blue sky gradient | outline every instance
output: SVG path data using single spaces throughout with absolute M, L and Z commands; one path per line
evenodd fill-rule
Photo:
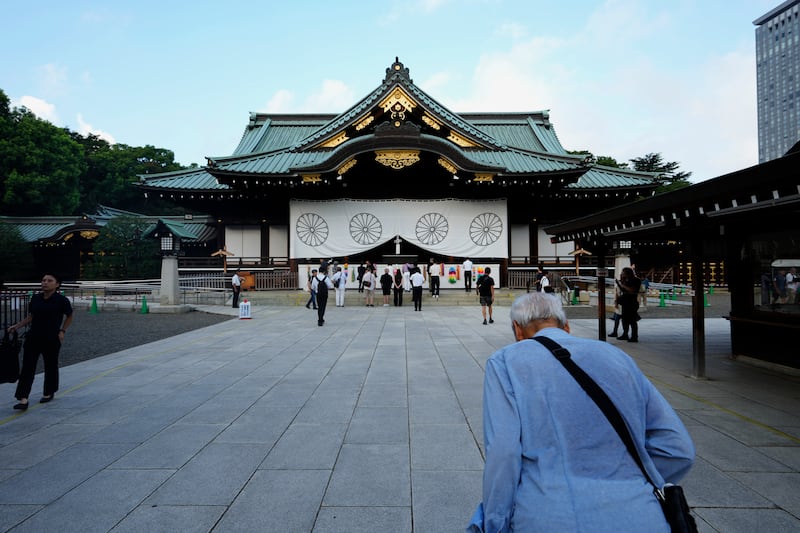
M 341 113 L 379 85 L 396 55 L 405 64 L 416 84 L 454 112 L 548 110 L 562 144 L 569 150 L 585 149 L 623 161 L 655 151 L 692 173 L 695 182 L 757 164 L 755 28 L 751 22 L 779 4 L 781 0 L 623 0 L 555 2 L 548 0 L 267 1 L 39 1 L 3 1 L 4 24 L 0 37 L 0 86 L 17 106 L 26 106 L 42 118 L 84 134 L 94 132 L 110 141 L 139 146 L 149 144 L 171 149 L 181 164 L 205 164 L 205 156 L 228 156 L 238 143 L 251 111 Z

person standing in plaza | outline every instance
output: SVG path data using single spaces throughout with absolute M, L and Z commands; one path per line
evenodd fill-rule
M 403 280 L 403 288 L 405 292 L 411 292 L 412 288 L 411 284 L 410 279 L 413 269 L 413 265 L 409 263 L 405 263 L 403 267 L 403 274 L 402 272 Z
M 472 289 L 472 271 L 473 265 L 472 261 L 467 257 L 462 264 L 462 268 L 464 277 L 465 290 L 468 294 Z
M 432 298 L 439 299 L 440 289 L 441 264 L 432 257 L 428 268 L 429 288 Z
M 393 282 L 393 300 L 394 306 L 402 306 L 403 297 L 404 289 L 404 274 L 401 268 L 398 267 L 395 271 Z
M 231 279 L 231 285 L 233 293 L 233 297 L 232 308 L 238 308 L 238 302 L 241 291 L 241 279 L 239 275 L 240 269 L 237 269 L 233 275 Z
M 357 268 L 357 274 L 358 290 L 359 294 L 363 292 L 363 277 L 366 271 L 366 265 L 362 262 Z
M 316 273 L 312 278 L 311 285 L 311 289 L 316 296 L 316 308 L 318 311 L 318 326 L 323 326 L 329 291 L 334 289 L 333 283 L 327 275 L 328 265 L 324 262 L 320 267 L 319 271 L 313 271 Z
M 492 316 L 492 308 L 494 297 L 494 280 L 491 276 L 491 267 L 486 267 L 484 274 L 477 279 L 476 286 L 476 290 L 479 296 L 479 300 L 481 307 L 483 319 L 483 325 L 487 325 L 487 307 L 488 309 L 488 323 L 494 323 Z
M 591 398 L 548 348 L 534 339 L 545 338 L 569 353 L 558 356 L 578 366 L 604 391 L 621 415 L 644 466 L 654 484 L 677 483 L 691 470 L 695 457 L 695 445 L 676 412 L 626 353 L 609 343 L 572 336 L 561 302 L 555 295 L 533 291 L 517 298 L 511 306 L 510 316 L 515 342 L 493 353 L 485 365 L 483 415 L 485 458 L 481 503 L 466 531 L 473 532 L 545 531 L 560 532 L 670 532 L 670 527 L 652 486 L 618 434 Z
M 373 272 L 372 267 L 368 265 L 362 279 L 362 285 L 365 296 L 365 306 L 370 307 L 374 307 L 374 293 L 377 283 L 377 279 Z
M 619 279 L 616 283 L 619 291 L 618 301 L 621 309 L 622 333 L 617 339 L 632 342 L 638 342 L 638 322 L 640 318 L 638 313 L 639 305 L 639 293 L 641 286 L 641 280 L 635 274 L 631 267 L 623 268 Z
M 415 311 L 421 311 L 424 278 L 419 267 L 415 266 L 412 271 L 410 278 L 412 289 L 412 299 Z
M 315 286 L 314 285 L 314 279 L 318 273 L 318 269 L 312 269 L 311 274 L 308 279 L 307 284 L 307 288 L 309 292 L 309 299 L 305 306 L 308 310 L 313 307 L 314 311 L 318 309 Z
M 334 274 L 332 278 L 335 290 L 335 301 L 337 307 L 344 307 L 345 296 L 347 277 L 347 273 L 343 271 L 341 266 L 337 266 Z
M 61 279 L 53 273 L 45 273 L 41 281 L 41 292 L 34 294 L 29 303 L 28 315 L 18 322 L 8 327 L 9 332 L 16 331 L 23 327 L 30 325 L 24 341 L 22 366 L 18 380 L 15 395 L 18 403 L 12 407 L 16 410 L 27 410 L 29 403 L 29 397 L 32 387 L 40 354 L 44 363 L 44 373 L 43 394 L 39 403 L 50 403 L 59 387 L 58 355 L 66 334 L 73 320 L 73 310 L 69 299 L 58 292 L 61 286 Z
M 388 308 L 389 304 L 389 298 L 392 292 L 393 279 L 390 273 L 390 268 L 385 267 L 384 272 L 380 278 L 380 282 L 383 299 L 383 306 Z

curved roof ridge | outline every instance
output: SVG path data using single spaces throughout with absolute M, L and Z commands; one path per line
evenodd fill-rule
M 326 136 L 351 121 L 373 103 L 377 101 L 379 96 L 386 92 L 386 83 L 384 82 L 371 93 L 342 113 L 337 116 L 311 135 L 299 141 L 289 148 L 289 150 L 298 150 Z
M 397 59 L 394 64 L 387 69 L 387 75 L 381 84 L 368 95 L 332 120 L 313 134 L 296 143 L 290 150 L 299 150 L 318 140 L 323 138 L 351 122 L 379 100 L 382 96 L 388 94 L 396 87 L 403 87 L 418 98 L 421 104 L 437 114 L 449 123 L 465 132 L 474 138 L 499 149 L 504 149 L 505 145 L 474 126 L 441 104 L 416 85 L 409 76 L 408 71 Z

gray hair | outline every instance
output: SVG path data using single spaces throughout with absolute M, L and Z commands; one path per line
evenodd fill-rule
M 540 320 L 555 320 L 559 327 L 563 328 L 568 321 L 560 300 L 555 294 L 539 292 L 530 292 L 522 295 L 515 299 L 511 307 L 510 313 L 510 317 L 512 321 L 523 327 L 532 322 Z

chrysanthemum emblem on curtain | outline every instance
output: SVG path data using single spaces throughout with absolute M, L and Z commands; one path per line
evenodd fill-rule
M 487 246 L 495 242 L 499 238 L 502 233 L 503 227 L 502 219 L 497 215 L 493 213 L 482 213 L 474 218 L 470 225 L 469 231 L 471 240 L 476 244 L 480 246 Z
M 350 219 L 349 228 L 351 237 L 358 243 L 364 245 L 374 244 L 379 240 L 382 234 L 382 225 L 378 218 L 371 214 L 367 213 L 358 213 Z
M 441 242 L 447 236 L 449 229 L 449 225 L 447 220 L 441 213 L 428 213 L 421 216 L 416 223 L 416 235 L 420 242 L 427 245 L 435 245 Z
M 314 213 L 304 213 L 298 217 L 296 228 L 297 237 L 305 244 L 309 246 L 319 246 L 327 240 L 329 232 L 329 228 L 327 223 L 324 218 Z

